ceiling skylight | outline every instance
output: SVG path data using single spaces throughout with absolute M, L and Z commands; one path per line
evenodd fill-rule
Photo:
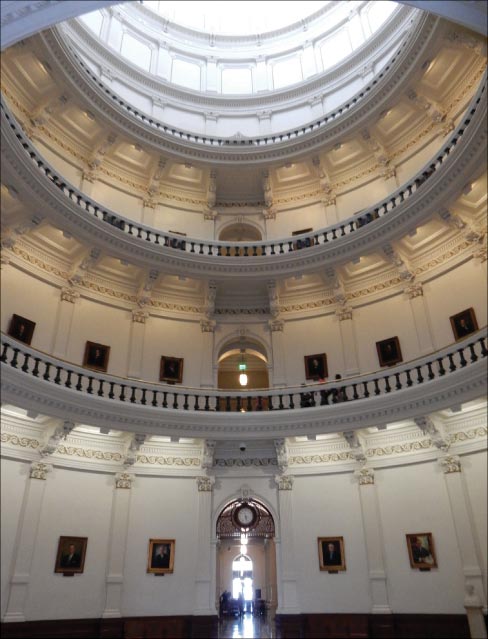
M 318 11 L 330 2 L 320 0 L 302 0 L 298 2 L 294 0 L 269 1 L 249 0 L 241 1 L 235 0 L 226 2 L 219 0 L 206 2 L 186 0 L 169 1 L 165 0 L 143 0 L 142 4 L 168 20 L 195 30 L 218 34 L 236 35 L 261 34 L 293 24 Z

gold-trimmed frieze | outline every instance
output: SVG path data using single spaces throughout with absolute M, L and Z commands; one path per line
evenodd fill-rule
M 181 466 L 190 467 L 192 466 L 201 467 L 201 460 L 196 457 L 182 457 L 154 455 L 137 455 L 137 462 L 144 464 L 168 466 Z
M 488 433 L 488 429 L 482 426 L 474 428 L 464 431 L 459 431 L 452 433 L 448 435 L 448 440 L 450 444 L 472 440 L 480 438 L 486 439 Z
M 124 457 L 121 453 L 81 448 L 59 444 L 56 449 L 56 453 L 63 455 L 80 457 L 84 458 L 118 462 L 122 461 Z
M 11 433 L 3 433 L 3 431 L 0 435 L 0 441 L 3 443 L 19 447 L 37 449 L 42 444 L 37 440 L 32 438 L 19 436 Z

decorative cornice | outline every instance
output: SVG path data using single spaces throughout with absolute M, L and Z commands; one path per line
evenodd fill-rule
M 168 456 L 162 456 L 139 454 L 137 457 L 137 462 L 141 464 L 168 466 L 183 466 L 187 467 L 192 466 L 201 467 L 201 462 L 200 458 Z
M 464 431 L 460 431 L 450 434 L 448 437 L 450 444 L 453 444 L 459 442 L 463 442 L 479 438 L 486 438 L 488 431 L 486 427 L 479 427 Z
M 351 452 L 343 452 L 341 453 L 329 453 L 305 455 L 291 455 L 289 458 L 289 465 L 321 464 L 325 463 L 347 461 L 352 461 L 353 459 Z
M 26 437 L 20 437 L 14 434 L 1 432 L 0 437 L 0 441 L 14 446 L 20 446 L 18 447 L 37 449 L 41 444 L 41 442 L 35 439 Z
M 88 449 L 81 448 L 63 445 L 58 445 L 55 453 L 68 456 L 73 456 L 91 459 L 95 459 L 107 461 L 119 462 L 123 460 L 123 455 L 117 452 L 112 452 Z
M 75 303 L 76 300 L 80 298 L 80 293 L 77 289 L 65 287 L 61 289 L 60 297 L 61 301 L 65 301 L 71 303 Z
M 134 323 L 136 323 L 145 324 L 150 314 L 146 311 L 138 309 L 133 309 L 131 313 L 132 321 Z
M 277 459 L 274 457 L 255 457 L 251 458 L 216 458 L 214 462 L 214 466 L 219 467 L 249 467 L 254 466 L 258 467 L 273 466 L 277 466 Z

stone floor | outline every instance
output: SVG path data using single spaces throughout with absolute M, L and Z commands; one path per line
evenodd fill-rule
M 254 616 L 250 613 L 246 613 L 243 617 L 224 617 L 219 622 L 219 626 L 218 639 L 274 639 L 276 636 L 274 620 L 267 619 L 266 617 Z

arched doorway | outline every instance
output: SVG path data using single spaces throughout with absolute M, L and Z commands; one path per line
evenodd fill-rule
M 234 615 L 273 616 L 277 604 L 276 581 L 276 573 L 275 528 L 273 516 L 264 504 L 256 498 L 240 499 L 233 501 L 223 508 L 217 520 L 216 535 L 219 541 L 217 556 L 217 594 L 219 614 L 221 618 Z
M 249 246 L 254 244 L 254 243 L 262 240 L 262 235 L 259 229 L 250 224 L 241 222 L 237 222 L 230 225 L 221 230 L 218 239 L 224 242 L 241 242 Z M 233 246 L 230 250 L 230 255 L 235 256 L 238 250 L 239 255 L 245 255 L 245 247 L 236 249 Z M 261 247 L 257 247 L 256 251 L 256 255 L 261 255 L 262 251 Z

